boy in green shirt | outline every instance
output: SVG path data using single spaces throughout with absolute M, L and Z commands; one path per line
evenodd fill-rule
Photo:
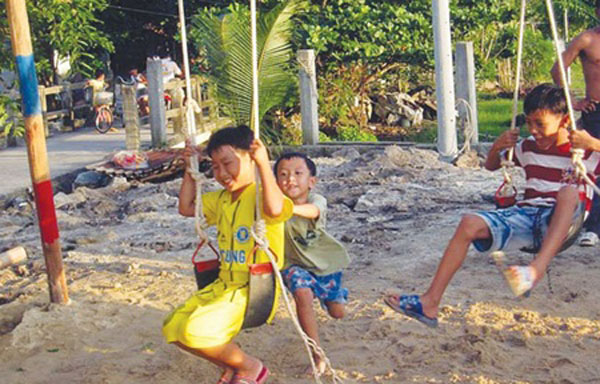
M 311 191 L 316 183 L 316 167 L 313 161 L 302 153 L 288 153 L 281 156 L 276 162 L 274 168 L 278 185 L 285 195 L 294 202 L 293 217 L 285 223 L 285 251 L 286 267 L 282 273 L 287 286 L 294 296 L 300 323 L 307 335 L 319 345 L 318 328 L 312 302 L 315 297 L 320 300 L 321 304 L 333 318 L 340 319 L 345 315 L 344 305 L 347 301 L 348 290 L 342 287 L 342 269 L 348 265 L 349 257 L 343 245 L 325 231 L 327 202 L 324 197 Z M 312 351 L 319 373 L 323 373 L 326 367 L 318 354 Z

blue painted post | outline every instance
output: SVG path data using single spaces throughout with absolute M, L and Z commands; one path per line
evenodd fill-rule
M 11 35 L 12 48 L 15 57 L 24 109 L 23 113 L 25 120 L 26 136 L 30 173 L 31 175 L 44 256 L 46 265 L 51 302 L 64 304 L 69 302 L 68 294 L 62 257 L 48 161 L 43 121 L 29 27 L 25 0 L 6 0 L 6 6 Z

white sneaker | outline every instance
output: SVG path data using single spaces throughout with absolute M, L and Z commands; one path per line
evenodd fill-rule
M 600 240 L 597 234 L 593 232 L 584 232 L 580 237 L 579 241 L 579 245 L 583 247 L 589 247 L 596 246 Z

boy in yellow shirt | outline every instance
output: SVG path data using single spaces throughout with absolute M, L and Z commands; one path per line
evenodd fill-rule
M 203 194 L 202 199 L 204 214 L 208 224 L 217 225 L 220 256 L 220 273 L 216 281 L 193 294 L 184 304 L 177 308 L 164 320 L 163 333 L 168 342 L 222 367 L 224 372 L 217 384 L 261 384 L 265 382 L 269 372 L 260 360 L 245 353 L 231 340 L 241 330 L 248 301 L 249 261 L 254 244 L 250 231 L 255 219 L 255 163 L 261 178 L 260 207 L 267 225 L 267 238 L 271 248 L 278 257 L 278 264 L 283 265 L 283 248 L 284 222 L 292 216 L 293 203 L 282 194 L 270 168 L 268 154 L 262 142 L 253 138 L 253 133 L 246 125 L 235 128 L 225 128 L 213 133 L 205 150 L 211 158 L 214 177 L 225 189 Z M 186 171 L 179 194 L 179 213 L 185 216 L 195 216 L 195 182 Z M 188 144 L 184 154 L 189 167 L 189 157 L 198 153 Z M 267 256 L 259 249 L 256 262 L 264 262 L 268 260 Z
M 345 303 L 347 302 L 348 290 L 342 286 L 342 269 L 348 265 L 349 257 L 343 245 L 326 232 L 326 220 L 327 202 L 324 197 L 311 191 L 316 183 L 316 166 L 312 160 L 302 153 L 285 153 L 276 161 L 274 168 L 278 184 L 284 194 L 294 202 L 293 210 L 294 216 L 285 223 L 285 248 L 286 268 L 281 272 L 285 282 L 295 299 L 299 321 L 303 329 L 309 337 L 319 344 L 318 327 L 313 307 L 313 301 L 316 297 L 333 318 L 340 319 L 345 316 Z M 326 366 L 320 355 L 312 351 L 319 375 L 325 372 Z

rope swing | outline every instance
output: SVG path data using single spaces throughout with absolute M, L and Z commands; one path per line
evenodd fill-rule
M 271 312 L 275 299 L 276 288 L 273 273 L 279 285 L 288 311 L 295 327 L 304 342 L 312 367 L 315 382 L 321 384 L 320 376 L 313 357 L 313 351 L 318 354 L 325 363 L 327 369 L 331 374 L 333 383 L 344 382 L 338 377 L 324 351 L 315 341 L 306 335 L 301 326 L 294 311 L 279 269 L 277 263 L 277 257 L 269 246 L 265 221 L 262 216 L 260 205 L 260 173 L 255 168 L 256 180 L 256 197 L 255 222 L 251 230 L 255 243 L 252 255 L 261 250 L 266 254 L 270 264 L 255 264 L 249 265 L 250 274 L 249 285 L 249 300 L 242 328 L 256 327 L 265 323 Z M 203 213 L 202 200 L 202 184 L 204 176 L 199 170 L 197 156 L 192 156 L 189 172 L 196 184 L 195 207 L 195 228 L 199 239 L 199 243 L 192 258 L 195 268 L 196 277 L 199 289 L 211 283 L 218 275 L 219 259 L 219 253 L 212 244 L 206 232 L 208 226 Z M 197 147 L 194 111 L 194 102 L 192 97 L 183 0 L 178 0 L 179 14 L 186 85 L 186 109 L 187 135 L 193 146 Z M 251 17 L 252 73 L 252 101 L 251 124 L 255 139 L 260 139 L 258 65 L 257 52 L 256 15 L 256 0 L 250 0 Z M 195 259 L 204 245 L 208 245 L 217 258 L 204 261 L 196 261 Z
M 570 121 L 569 132 L 576 131 L 577 129 L 567 76 L 562 57 L 554 14 L 552 0 L 546 0 L 546 5 L 551 32 L 561 76 Z M 514 166 L 513 158 L 514 152 L 514 146 L 508 150 L 507 159 L 502 161 L 503 182 L 496 192 L 495 199 L 498 208 L 508 208 L 516 203 L 517 190 L 513 183 L 510 171 Z M 516 119 L 518 111 L 518 102 L 522 61 L 523 41 L 527 0 L 522 0 L 519 27 L 519 33 L 517 53 L 517 65 L 515 79 L 515 87 L 513 97 L 513 110 L 510 130 L 516 130 Z M 585 153 L 584 149 L 571 149 L 571 160 L 574 167 L 575 175 L 578 184 L 588 184 L 596 193 L 600 193 L 600 189 L 595 184 L 588 175 L 583 160 Z M 584 210 L 581 219 L 572 223 L 562 247 L 561 251 L 573 244 L 588 214 L 580 201 L 578 208 Z M 536 253 L 538 249 L 522 249 L 526 252 Z

